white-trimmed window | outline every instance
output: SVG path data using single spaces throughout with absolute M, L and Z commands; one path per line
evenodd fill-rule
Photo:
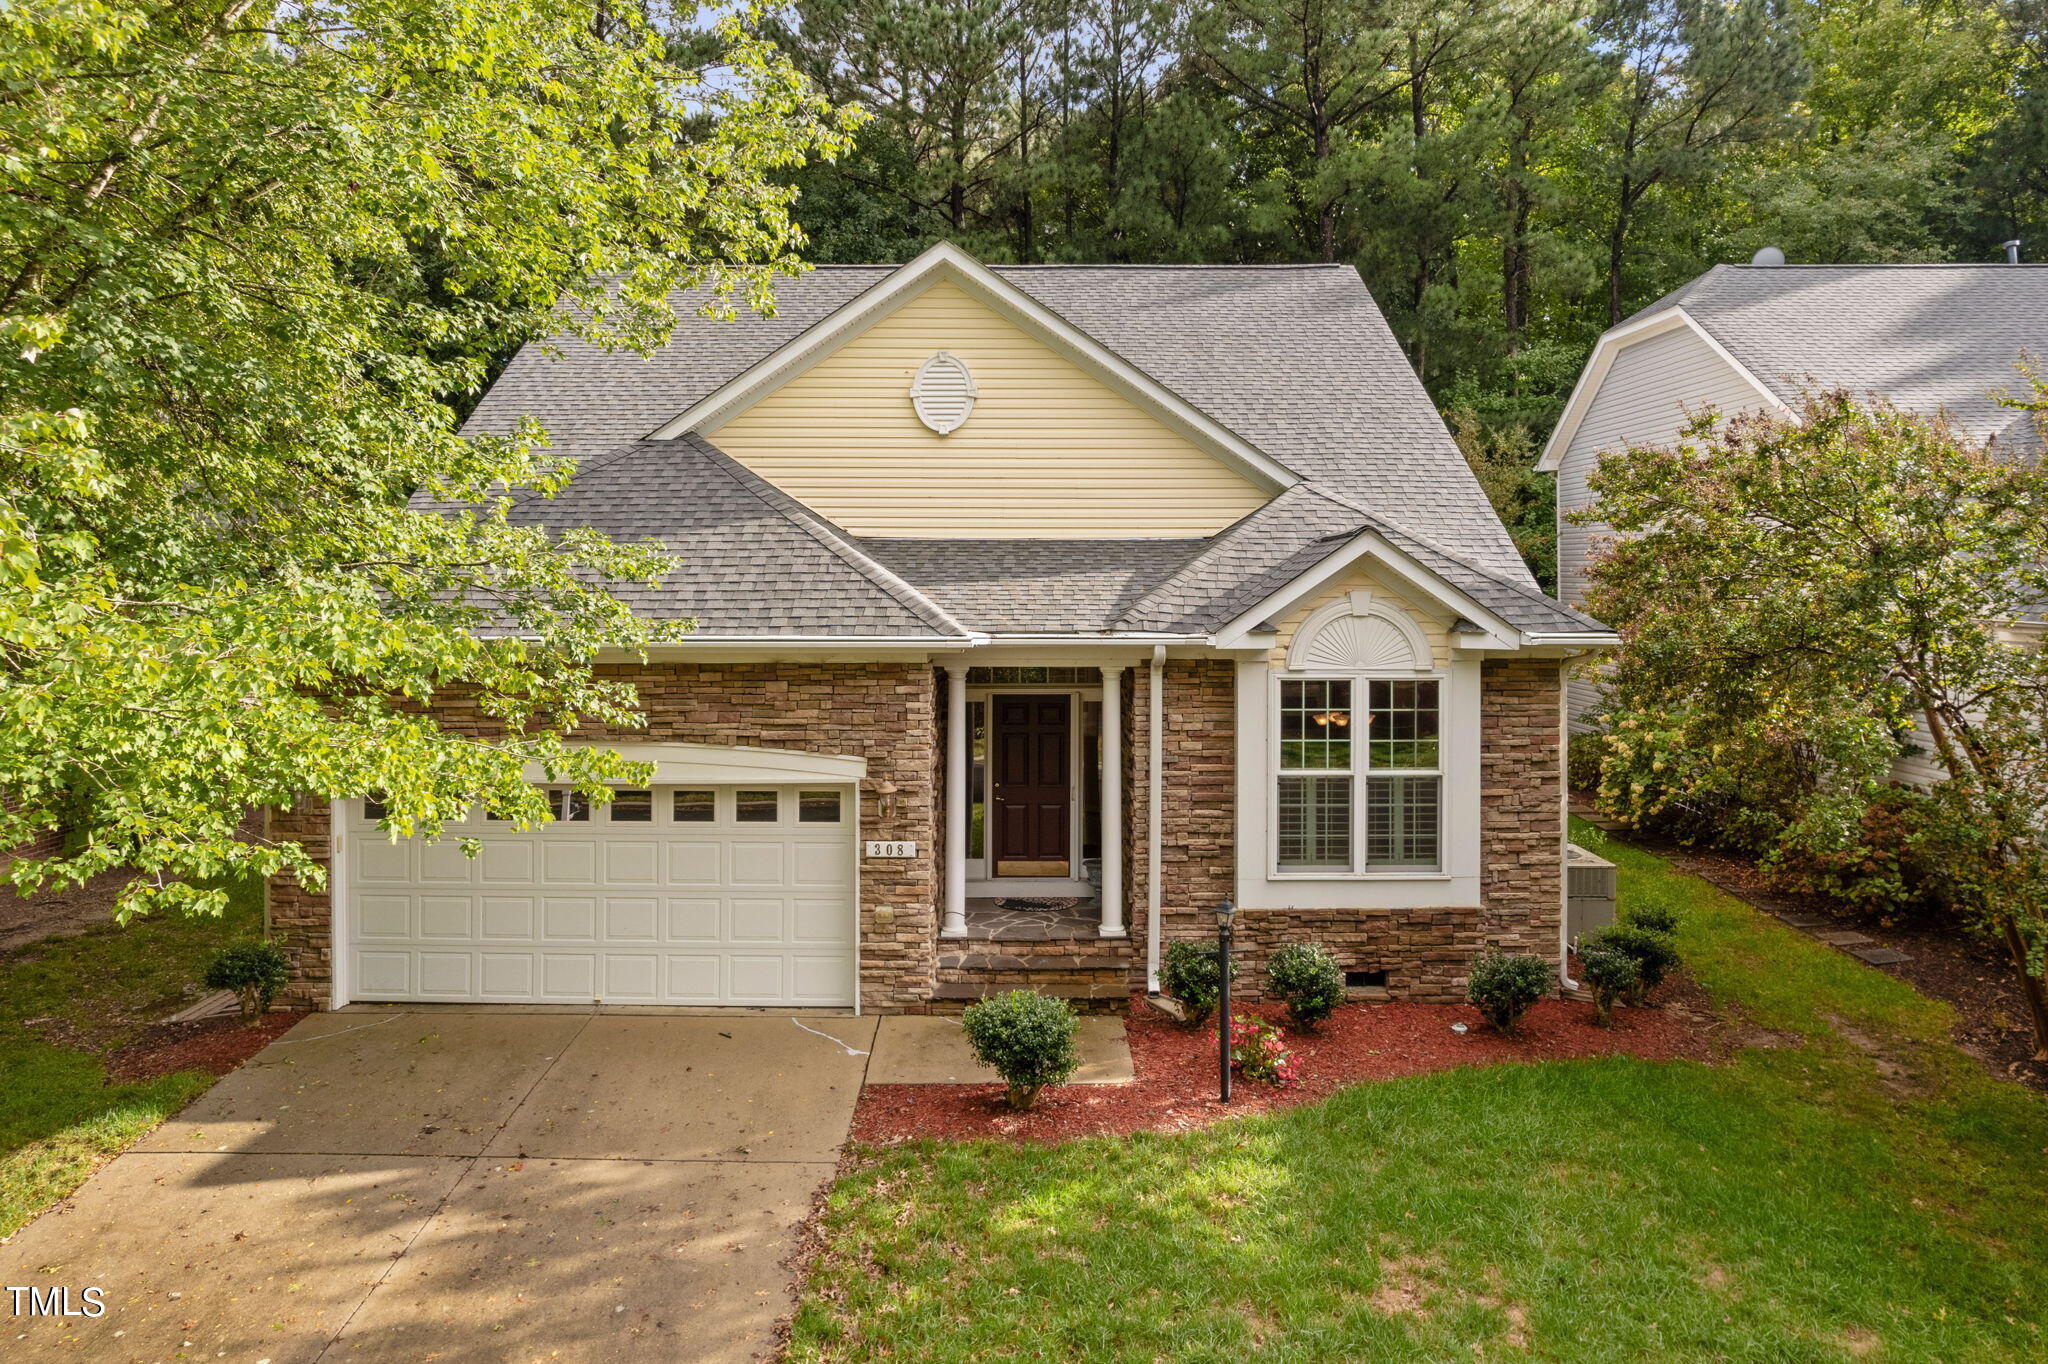
M 1277 686 L 1276 865 L 1282 873 L 1437 872 L 1442 865 L 1442 680 L 1407 677 L 1282 677 Z

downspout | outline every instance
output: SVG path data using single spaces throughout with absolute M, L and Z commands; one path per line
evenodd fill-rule
M 1567 690 L 1569 660 L 1559 663 L 1560 700 L 1559 705 L 1560 737 L 1558 746 L 1560 786 L 1560 878 L 1559 882 L 1560 914 L 1558 971 L 1561 990 L 1574 992 L 1582 987 L 1569 975 L 1569 846 L 1570 793 L 1569 788 L 1569 702 Z
M 1148 692 L 1149 719 L 1148 732 L 1147 895 L 1147 992 L 1156 997 L 1160 992 L 1162 882 L 1160 871 L 1161 864 L 1163 681 L 1166 647 L 1159 643 L 1154 648 L 1150 666 Z

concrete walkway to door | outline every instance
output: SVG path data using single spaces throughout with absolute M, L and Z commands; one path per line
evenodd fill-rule
M 875 1033 L 875 1019 L 801 1014 L 638 1015 L 619 1011 L 408 1006 L 313 1015 L 91 1179 L 73 1197 L 0 1246 L 0 1284 L 102 1292 L 106 1312 L 97 1318 L 9 1317 L 5 1357 L 11 1361 L 225 1359 L 236 1364 L 423 1360 L 746 1361 L 769 1348 L 774 1322 L 792 1307 L 784 1261 L 845 1140 Z

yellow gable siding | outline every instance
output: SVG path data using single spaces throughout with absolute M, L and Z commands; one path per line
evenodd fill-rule
M 855 535 L 936 538 L 1157 538 L 1209 536 L 1257 508 L 1267 497 L 1247 480 L 950 282 L 929 289 L 708 435 L 715 444 L 764 478 Z M 918 366 L 940 349 L 950 351 L 968 364 L 980 394 L 967 423 L 943 438 L 922 425 L 908 393 Z
M 1359 589 L 1368 590 L 1378 599 L 1398 607 L 1413 621 L 1429 644 L 1435 667 L 1446 668 L 1451 660 L 1451 641 L 1448 631 L 1440 620 L 1389 583 L 1381 580 L 1365 569 L 1359 567 L 1344 574 L 1310 601 L 1298 607 L 1279 622 L 1276 642 L 1268 657 L 1271 667 L 1284 670 L 1287 665 L 1287 655 L 1302 624 L 1317 611 Z

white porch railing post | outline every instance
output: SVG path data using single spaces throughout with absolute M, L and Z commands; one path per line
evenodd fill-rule
M 947 776 L 945 794 L 945 880 L 941 937 L 964 938 L 968 932 L 966 916 L 966 861 L 971 798 L 968 785 L 969 741 L 967 729 L 966 664 L 947 664 Z
M 1100 856 L 1100 938 L 1124 938 L 1128 935 L 1124 920 L 1123 875 L 1123 841 L 1124 823 L 1122 770 L 1123 756 L 1123 732 L 1121 708 L 1121 681 L 1125 667 L 1103 665 L 1100 670 L 1103 678 L 1102 693 Z

